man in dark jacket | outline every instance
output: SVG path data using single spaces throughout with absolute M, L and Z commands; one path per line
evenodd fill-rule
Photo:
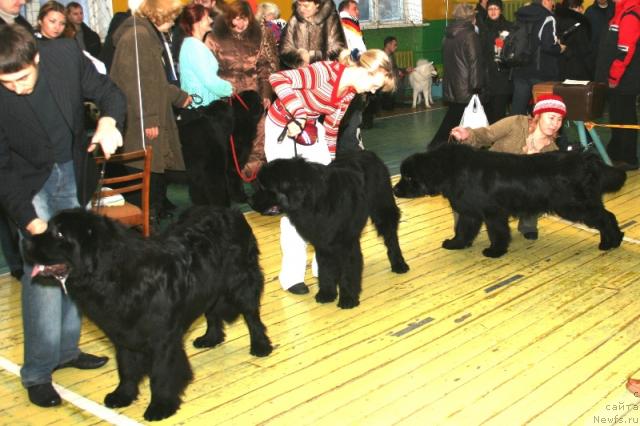
M 84 205 L 95 187 L 95 164 L 92 182 L 86 182 L 92 169 L 88 151 L 92 151 L 98 142 L 107 157 L 122 145 L 122 137 L 116 125 L 123 125 L 126 103 L 123 93 L 106 77 L 100 74 L 72 40 L 64 39 L 51 40 L 39 47 L 31 34 L 18 25 L 0 26 L 0 183 L 0 204 L 19 227 L 23 235 L 42 233 L 47 229 L 47 220 L 60 210 Z M 68 367 L 91 369 L 104 365 L 108 358 L 83 353 L 78 348 L 81 320 L 75 305 L 59 287 L 32 282 L 33 265 L 25 263 L 21 289 L 24 338 L 24 362 L 20 375 L 32 403 L 44 407 L 59 405 L 61 400 L 51 383 L 51 374 L 56 369 Z M 90 146 L 84 131 L 84 99 L 90 99 L 98 105 L 102 114 Z
M 593 52 L 597 52 L 601 36 L 608 28 L 608 22 L 613 17 L 614 7 L 612 0 L 597 0 L 585 10 L 584 16 L 589 20 L 591 27 L 591 38 L 590 43 Z
M 15 225 L 10 219 L 4 210 L 0 208 L 0 244 L 11 274 L 15 278 L 19 280 L 23 276 L 22 258 L 18 248 L 19 243 L 18 234 Z M 33 34 L 33 29 L 30 23 L 20 15 L 20 8 L 25 4 L 25 0 L 0 0 L 0 26 L 11 24 L 20 25 Z
M 565 48 L 558 40 L 556 33 L 556 22 L 552 12 L 554 5 L 554 0 L 533 0 L 531 4 L 520 8 L 516 13 L 518 23 L 531 25 L 531 34 L 533 50 L 533 58 L 529 64 L 513 69 L 513 76 L 514 90 L 511 111 L 512 115 L 527 115 L 531 98 L 533 85 L 543 81 L 551 81 L 559 79 L 558 68 L 558 58 Z
M 17 24 L 22 26 L 30 32 L 33 32 L 33 29 L 30 23 L 20 15 L 20 9 L 26 2 L 26 0 L 0 0 L 0 26 L 6 24 Z
M 592 31 L 590 22 L 583 14 L 583 0 L 563 0 L 561 5 L 557 6 L 555 12 L 555 16 L 557 20 L 557 34 L 560 42 L 567 47 L 560 56 L 558 60 L 559 76 L 560 81 L 567 79 L 592 81 L 594 77 L 595 67 L 595 57 L 594 52 L 591 46 L 591 35 Z
M 442 48 L 444 69 L 443 86 L 443 96 L 448 105 L 448 109 L 438 130 L 429 145 L 428 149 L 433 149 L 447 142 L 451 129 L 459 125 L 465 108 L 474 94 L 480 94 L 483 87 L 483 68 L 481 44 L 480 39 L 475 30 L 475 10 L 470 4 L 458 4 L 454 10 L 453 15 L 455 20 L 447 26 Z
M 69 2 L 66 7 L 67 20 L 75 27 L 76 31 L 75 39 L 83 50 L 85 50 L 93 56 L 97 58 L 99 57 L 101 49 L 101 43 L 99 35 L 83 22 L 84 16 L 82 6 L 76 2 Z

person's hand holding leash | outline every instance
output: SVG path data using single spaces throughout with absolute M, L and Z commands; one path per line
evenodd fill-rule
M 288 123 L 287 128 L 287 135 L 292 138 L 293 138 L 302 133 L 303 129 L 305 128 L 306 120 L 296 119 Z
M 116 125 L 116 121 L 110 117 L 103 117 L 99 119 L 95 133 L 91 140 L 91 143 L 87 151 L 92 153 L 95 149 L 97 144 L 100 144 L 105 157 L 107 160 L 123 143 L 122 136 Z

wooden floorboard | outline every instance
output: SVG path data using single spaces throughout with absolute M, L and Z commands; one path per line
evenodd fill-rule
M 277 280 L 280 258 L 278 237 L 279 218 L 246 214 L 259 242 L 266 284 L 262 302 L 263 318 L 276 350 L 267 358 L 250 357 L 247 331 L 242 321 L 227 327 L 227 342 L 211 350 L 197 350 L 190 342 L 205 331 L 204 320 L 197 321 L 184 339 L 196 378 L 186 391 L 180 412 L 159 424 L 291 425 L 380 424 L 596 424 L 617 415 L 638 423 L 638 399 L 624 390 L 626 377 L 639 372 L 640 338 L 640 214 L 640 172 L 632 172 L 623 190 L 607 196 L 606 204 L 623 226 L 627 237 L 620 248 L 605 253 L 597 250 L 599 235 L 554 217 L 540 218 L 540 239 L 532 243 L 515 232 L 509 252 L 500 259 L 486 259 L 480 252 L 489 244 L 484 230 L 470 249 L 452 252 L 440 248 L 441 241 L 452 235 L 452 215 L 447 202 L 440 197 L 398 201 L 403 214 L 399 238 L 411 270 L 403 275 L 391 274 L 383 245 L 369 224 L 362 238 L 365 266 L 361 306 L 351 310 L 339 310 L 334 304 L 315 304 L 316 279 L 308 275 L 312 295 L 296 297 L 281 290 Z M 103 419 L 66 401 L 60 408 L 43 410 L 30 405 L 16 375 L 0 371 L 0 402 L 4 424 L 100 424 Z M 0 356 L 17 365 L 23 357 L 18 283 L 7 276 L 0 278 Z M 95 371 L 60 370 L 54 373 L 55 383 L 99 404 L 118 382 L 114 361 Z M 111 345 L 91 323 L 83 325 L 82 349 L 114 356 Z M 148 381 L 144 381 L 139 399 L 130 407 L 116 411 L 139 423 L 149 398 Z
M 640 294 L 640 172 L 631 172 L 625 185 L 618 193 L 605 195 L 606 207 L 616 215 L 626 237 L 620 249 L 604 252 L 597 250 L 599 236 L 592 230 L 549 215 L 539 219 L 540 239 L 528 242 L 514 230 L 509 252 L 500 259 L 486 259 L 481 252 L 489 243 L 484 229 L 468 250 L 448 251 L 441 248 L 441 242 L 452 236 L 453 217 L 448 203 L 442 197 L 397 200 L 402 212 L 399 239 L 411 271 L 400 276 L 391 272 L 383 244 L 369 224 L 361 239 L 364 256 L 363 290 L 360 307 L 342 311 L 333 303 L 319 306 L 313 299 L 318 284 L 308 271 L 309 296 L 293 296 L 279 287 L 279 218 L 246 213 L 260 247 L 266 287 L 262 299 L 262 316 L 275 350 L 266 358 L 250 357 L 248 332 L 242 321 L 229 325 L 225 343 L 208 351 L 194 348 L 190 342 L 206 330 L 205 320 L 197 320 L 184 339 L 195 377 L 185 393 L 183 406 L 176 415 L 157 424 L 175 425 L 340 425 L 531 424 L 540 425 L 587 424 L 640 423 L 640 401 L 623 387 L 628 375 L 640 375 L 640 311 L 637 307 Z M 65 401 L 61 407 L 43 410 L 30 404 L 15 372 L 22 360 L 22 331 L 19 284 L 8 275 L 0 276 L 0 374 L 1 424 L 52 425 L 91 425 L 118 422 L 144 423 L 142 415 L 149 401 L 148 379 L 141 384 L 141 397 L 130 407 L 100 414 Z M 364 131 L 366 146 L 382 156 L 393 174 L 397 174 L 401 159 L 424 148 L 439 124 L 445 110 L 438 108 L 376 121 L 374 129 Z M 60 370 L 52 375 L 57 385 L 99 405 L 118 382 L 112 345 L 92 323 L 84 322 L 80 344 L 84 351 L 109 355 L 113 359 L 104 367 L 94 371 Z

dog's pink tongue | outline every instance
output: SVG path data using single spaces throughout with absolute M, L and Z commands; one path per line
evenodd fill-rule
M 33 267 L 31 274 L 31 278 L 33 278 L 36 276 L 45 269 L 44 265 L 36 264 L 34 264 Z

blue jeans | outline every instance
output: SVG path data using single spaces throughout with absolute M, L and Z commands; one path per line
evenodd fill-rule
M 75 305 L 59 286 L 32 283 L 31 278 L 32 265 L 25 262 L 22 280 L 22 306 L 24 341 L 24 364 L 21 370 L 22 383 L 26 387 L 51 382 L 51 372 L 60 364 L 75 359 L 79 354 L 78 343 L 80 335 L 81 318 Z M 60 210 L 79 207 L 73 163 L 71 161 L 61 164 L 54 164 L 50 176 L 32 201 L 34 207 L 39 218 L 47 221 Z

